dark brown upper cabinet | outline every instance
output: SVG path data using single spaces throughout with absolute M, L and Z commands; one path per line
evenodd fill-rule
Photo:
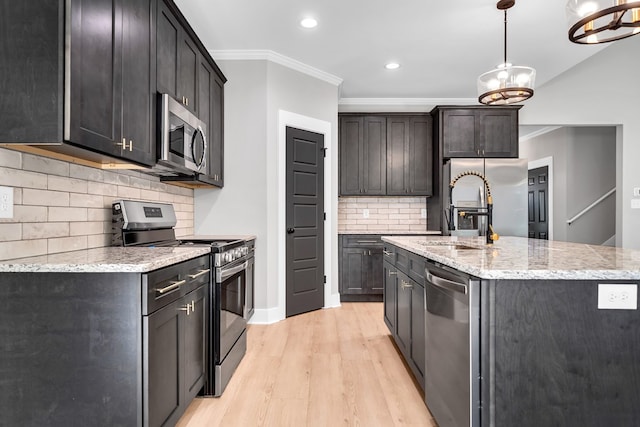
M 467 107 L 459 106 L 440 106 L 432 111 L 443 159 L 452 158 L 518 158 L 518 111 L 522 106 L 487 107 L 481 106 L 471 106 Z
M 386 163 L 387 171 L 387 195 L 405 195 L 426 196 L 432 193 L 432 140 L 431 117 L 424 116 L 395 116 L 387 118 L 387 159 Z
M 200 54 L 196 45 L 180 21 L 168 5 L 162 0 L 158 0 L 157 25 L 157 91 L 163 93 L 167 93 L 177 100 L 194 113 L 198 114 L 197 108 L 199 104 L 198 97 L 198 71 Z
M 340 129 L 340 196 L 388 195 L 407 196 L 430 195 L 432 191 L 432 140 L 431 119 L 430 115 L 397 115 L 379 114 L 373 115 L 341 114 L 339 123 Z
M 207 146 L 209 153 L 205 170 L 188 176 L 174 176 L 160 177 L 164 181 L 195 188 L 212 186 L 223 187 L 224 181 L 224 86 L 226 78 L 215 63 L 202 43 L 172 0 L 157 0 L 157 26 L 156 27 L 157 39 L 156 51 L 157 63 L 157 92 L 167 93 L 199 117 L 206 125 Z
M 150 166 L 155 163 L 154 125 L 152 89 L 156 83 L 149 77 L 155 74 L 155 60 L 151 53 L 151 30 L 152 2 L 148 0 L 117 1 L 113 0 L 70 0 L 66 9 L 64 2 L 3 2 L 4 25 L 0 31 L 0 53 L 3 57 L 0 111 L 4 124 L 0 132 L 0 143 L 32 144 L 37 147 L 35 152 L 65 159 L 78 158 L 98 167 L 118 163 L 134 163 Z M 47 143 L 57 145 L 38 146 Z

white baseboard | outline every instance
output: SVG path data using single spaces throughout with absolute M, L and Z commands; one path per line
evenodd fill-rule
M 272 324 L 280 321 L 285 319 L 283 318 L 282 311 L 277 307 L 273 308 L 265 309 L 255 309 L 253 314 L 251 318 L 248 322 L 250 324 Z M 330 295 L 329 301 L 325 301 L 324 309 L 340 307 L 341 306 L 340 299 L 340 293 Z

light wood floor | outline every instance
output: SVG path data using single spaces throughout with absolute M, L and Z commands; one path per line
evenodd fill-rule
M 423 395 L 394 344 L 383 319 L 382 303 L 343 303 L 342 307 L 317 311 L 293 317 L 272 325 L 250 325 L 248 331 L 248 351 L 222 396 L 218 398 L 196 398 L 178 424 L 182 427 L 219 426 L 229 427 L 272 426 L 396 426 L 400 425 L 437 427 L 423 401 Z

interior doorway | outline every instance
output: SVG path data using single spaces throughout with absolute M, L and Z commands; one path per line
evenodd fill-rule
M 528 237 L 532 238 L 549 240 L 548 225 L 549 212 L 548 207 L 549 193 L 548 166 L 544 166 L 528 170 Z
M 324 171 L 324 135 L 291 127 L 286 127 L 286 303 L 286 317 L 322 308 L 324 304 Z

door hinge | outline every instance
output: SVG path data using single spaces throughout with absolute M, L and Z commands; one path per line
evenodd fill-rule
M 327 218 L 326 213 L 325 211 L 323 214 L 323 219 L 326 221 Z
M 326 284 L 327 283 L 326 280 L 326 275 L 324 275 L 323 278 L 323 283 Z
M 323 153 L 323 157 L 327 158 L 326 157 L 327 149 L 328 148 L 325 147 L 321 148 L 321 149 Z

